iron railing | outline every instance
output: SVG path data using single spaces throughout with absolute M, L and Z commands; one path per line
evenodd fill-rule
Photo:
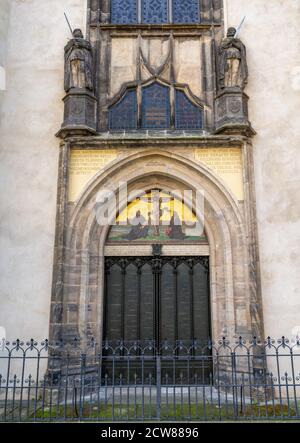
M 97 344 L 93 339 L 88 343 L 75 340 L 71 343 L 58 342 L 50 344 L 47 340 L 39 344 L 33 340 L 26 343 L 19 340 L 5 343 L 0 351 L 0 421 L 34 421 L 38 422 L 61 421 L 166 421 L 277 420 L 300 420 L 300 341 L 290 342 L 284 337 L 277 341 L 269 339 L 261 342 L 256 339 L 247 342 L 241 338 L 230 343 L 224 338 L 216 343 L 184 342 L 171 343 L 165 342 L 157 350 L 155 343 L 121 342 Z

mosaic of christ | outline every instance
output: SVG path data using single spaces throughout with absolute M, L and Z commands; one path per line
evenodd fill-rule
M 116 225 L 111 228 L 108 240 L 109 243 L 114 242 L 159 242 L 208 242 L 203 229 L 203 224 L 199 222 L 189 207 L 180 200 L 165 193 L 157 191 L 145 195 L 135 200 L 129 204 L 125 210 L 120 213 L 116 221 Z

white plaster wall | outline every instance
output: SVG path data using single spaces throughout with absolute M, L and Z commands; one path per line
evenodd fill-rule
M 9 24 L 9 18 L 10 8 L 11 4 L 9 0 L 0 0 L 0 95 L 1 91 L 5 90 L 6 82 L 6 77 L 5 73 L 7 53 L 7 47 L 6 43 L 7 39 Z M 0 113 L 1 111 L 1 100 L 0 102 Z
M 300 331 L 300 26 L 300 0 L 227 0 L 228 26 L 237 26 L 246 14 L 246 21 L 240 35 L 247 47 L 250 79 L 246 92 L 250 97 L 250 118 L 257 134 L 254 140 L 254 155 L 261 264 L 265 328 L 266 334 L 276 337 L 284 335 L 291 336 L 293 329 L 298 326 Z
M 86 12 L 86 0 L 0 0 L 0 55 L 5 61 L 7 80 L 7 90 L 0 93 L 0 201 L 0 227 L 0 326 L 5 326 L 8 338 L 30 338 L 29 335 L 38 339 L 48 336 L 49 314 L 55 223 L 58 151 L 59 142 L 54 135 L 62 123 L 63 109 L 61 99 L 63 95 L 63 47 L 70 35 L 62 12 L 66 11 L 73 26 L 85 28 Z

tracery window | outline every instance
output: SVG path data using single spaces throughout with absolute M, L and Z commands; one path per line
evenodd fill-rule
M 109 128 L 112 130 L 132 130 L 137 129 L 137 94 L 135 89 L 126 92 L 122 99 L 109 109 Z
M 111 0 L 111 19 L 112 23 L 121 24 L 148 23 L 146 24 L 178 23 L 176 24 L 184 23 L 189 24 L 198 23 L 201 21 L 200 12 L 200 0 Z
M 202 106 L 192 102 L 183 90 L 170 85 L 163 85 L 158 82 L 154 82 L 150 84 L 142 87 L 140 103 L 138 101 L 137 89 L 129 89 L 120 100 L 110 106 L 109 111 L 109 129 L 113 131 L 118 130 L 150 129 L 168 129 L 193 130 L 199 130 L 203 129 L 204 122 Z M 174 95 L 175 97 L 174 104 L 171 98 Z M 174 93 L 170 94 L 173 87 Z M 174 116 L 172 122 L 172 114 Z M 137 118 L 140 114 L 140 119 Z
M 175 125 L 176 129 L 196 129 L 203 128 L 203 113 L 202 109 L 197 106 L 190 101 L 184 92 L 180 90 L 176 90 L 175 118 Z
M 137 23 L 138 19 L 138 10 L 137 8 L 138 0 L 112 0 L 111 5 L 111 22 L 118 24 L 130 24 Z
M 161 85 L 157 83 L 154 83 L 149 86 L 143 88 L 142 99 L 142 129 L 166 129 L 170 127 L 170 99 L 169 88 Z
M 200 9 L 199 0 L 173 0 L 173 19 L 174 23 L 200 23 Z
M 144 0 L 142 1 L 143 7 L 143 22 L 146 23 L 152 24 L 161 23 L 167 23 L 168 21 L 168 0 Z

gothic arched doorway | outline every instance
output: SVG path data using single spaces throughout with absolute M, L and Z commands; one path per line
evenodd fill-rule
M 131 342 L 153 340 L 159 348 L 163 342 L 175 343 L 180 340 L 187 343 L 196 340 L 205 344 L 211 335 L 209 296 L 209 248 L 203 225 L 198 223 L 192 211 L 180 200 L 160 191 L 151 191 L 128 205 L 125 211 L 120 213 L 108 236 L 105 251 L 105 284 L 103 338 L 109 341 L 116 342 L 120 340 Z M 157 195 L 157 205 L 154 203 Z

